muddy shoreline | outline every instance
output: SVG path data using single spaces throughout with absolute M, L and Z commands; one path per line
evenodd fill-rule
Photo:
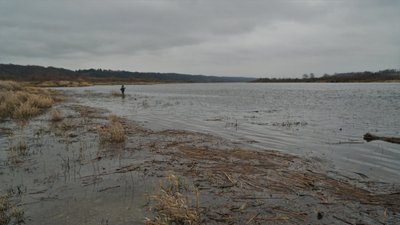
M 78 104 L 74 99 L 81 96 L 69 95 L 67 99 L 55 106 L 63 115 L 62 120 L 55 122 L 50 121 L 48 113 L 34 118 L 29 123 L 21 127 L 8 119 L 0 124 L 1 156 L 0 176 L 2 192 L 13 193 L 13 201 L 24 210 L 26 224 L 143 224 L 147 217 L 152 222 L 158 215 L 149 198 L 159 187 L 160 182 L 171 173 L 181 178 L 188 192 L 188 207 L 196 208 L 200 224 L 397 224 L 400 220 L 400 189 L 398 184 L 374 182 L 360 174 L 359 177 L 346 177 L 326 170 L 317 161 L 265 149 L 255 149 L 214 136 L 200 133 L 177 130 L 154 131 L 127 119 L 120 120 L 128 138 L 122 143 L 100 143 L 97 127 L 106 125 L 109 112 L 104 109 L 87 107 Z M 193 187 L 198 191 L 199 198 L 197 204 L 194 196 L 190 194 Z M 26 147 L 21 151 L 22 144 Z

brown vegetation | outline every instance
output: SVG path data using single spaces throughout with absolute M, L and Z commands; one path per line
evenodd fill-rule
M 110 115 L 108 121 L 109 121 L 107 125 L 103 126 L 98 126 L 97 129 L 100 138 L 100 142 L 105 143 L 109 142 L 114 143 L 120 143 L 125 141 L 126 139 L 126 135 L 125 130 L 121 122 L 120 123 L 120 118 L 114 115 Z
M 93 114 L 97 113 L 98 111 L 99 110 L 92 107 L 76 105 L 71 107 L 73 108 L 73 109 L 79 113 L 81 117 L 89 117 L 89 116 L 93 117 Z
M 11 203 L 9 194 L 4 194 L 6 195 L 0 195 L 0 225 L 16 224 L 20 224 L 24 222 L 24 212 Z
M 49 113 L 50 119 L 52 122 L 57 122 L 62 120 L 62 115 L 60 111 L 56 109 L 52 109 Z
M 312 160 L 308 161 L 298 157 L 267 150 L 259 151 L 235 147 L 226 142 L 210 136 L 188 132 L 167 130 L 158 132 L 147 132 L 145 136 L 158 142 L 148 143 L 153 152 L 165 156 L 164 160 L 153 160 L 147 164 L 139 165 L 135 164 L 130 167 L 125 167 L 124 171 L 143 168 L 162 172 L 166 170 L 173 169 L 176 173 L 189 178 L 201 192 L 201 218 L 200 223 L 205 224 L 332 224 L 339 222 L 350 224 L 355 224 L 359 222 L 365 224 L 383 224 L 396 216 L 400 209 L 400 194 L 396 187 L 373 181 L 363 178 L 339 176 L 329 174 L 316 162 Z M 153 219 L 151 224 L 160 224 L 163 220 L 157 220 Z M 154 209 L 155 216 L 160 216 Z M 166 214 L 161 210 L 161 216 Z M 141 131 L 136 129 L 136 133 Z
M 23 158 L 29 154 L 29 149 L 28 145 L 25 140 L 21 137 L 20 137 L 13 141 L 13 142 L 9 149 L 8 158 L 9 162 L 13 164 L 17 164 L 23 162 Z
M 183 183 L 182 178 L 172 174 L 170 174 L 165 179 L 164 183 L 160 184 L 159 190 L 155 194 L 150 196 L 152 204 L 150 208 L 156 215 L 154 219 L 146 218 L 145 223 L 147 225 L 176 224 L 187 224 L 189 225 L 200 224 L 200 214 L 198 204 L 198 192 L 196 188 L 192 193 L 188 192 L 186 185 Z M 194 196 L 196 196 L 197 202 L 197 206 L 191 205 L 189 199 Z
M 18 120 L 26 120 L 40 113 L 45 109 L 50 108 L 54 104 L 55 100 L 52 96 L 53 92 L 51 90 L 35 88 L 31 87 L 26 87 L 16 82 L 10 81 L 0 81 L 0 118 L 7 118 L 9 117 Z
M 70 81 L 64 80 L 48 80 L 50 81 L 46 81 L 40 82 L 34 85 L 41 87 L 79 87 L 90 86 L 93 84 L 87 81 L 79 80 Z

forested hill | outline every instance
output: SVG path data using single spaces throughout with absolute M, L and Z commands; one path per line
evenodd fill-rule
M 331 75 L 325 74 L 321 77 L 316 77 L 313 73 L 309 74 L 305 74 L 300 78 L 261 78 L 254 81 L 255 82 L 392 82 L 400 82 L 400 70 L 388 69 L 389 70 L 384 70 L 376 72 L 368 72 L 370 71 L 360 72 L 338 73 Z
M 247 82 L 255 80 L 255 78 L 235 77 L 208 76 L 202 75 L 193 75 L 173 73 L 166 73 L 144 72 L 140 72 L 118 71 L 106 70 L 96 69 L 98 70 L 92 69 L 87 70 L 81 70 L 75 71 L 79 74 L 84 77 L 109 78 L 135 79 L 140 80 L 158 81 L 175 82 Z
M 171 73 L 140 72 L 118 71 L 97 69 L 79 70 L 75 71 L 61 68 L 36 66 L 26 66 L 10 64 L 0 64 L 0 79 L 5 80 L 7 79 L 25 81 L 34 81 L 57 80 L 77 80 L 100 81 L 106 82 L 109 81 L 129 81 L 136 82 L 134 81 L 147 82 L 246 82 L 255 80 L 255 78 L 235 77 L 228 77 L 212 76 Z

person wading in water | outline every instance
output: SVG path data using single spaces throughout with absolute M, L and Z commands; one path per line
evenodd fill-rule
M 124 95 L 124 93 L 126 88 L 125 88 L 123 84 L 120 89 L 122 94 L 123 97 Z

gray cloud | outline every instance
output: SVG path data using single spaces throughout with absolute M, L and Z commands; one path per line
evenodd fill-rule
M 31 1 L 13 0 L 0 0 L 0 63 L 36 64 L 58 66 L 75 69 L 86 67 L 201 74 L 264 76 L 294 76 L 311 72 L 318 74 L 349 71 L 375 70 L 400 67 L 400 52 L 399 1 L 367 1 L 363 0 L 345 1 L 268 1 L 210 0 L 176 1 L 146 0 L 138 1 L 116 0 L 112 1 L 98 0 L 82 1 L 72 0 L 68 1 L 40 0 Z

